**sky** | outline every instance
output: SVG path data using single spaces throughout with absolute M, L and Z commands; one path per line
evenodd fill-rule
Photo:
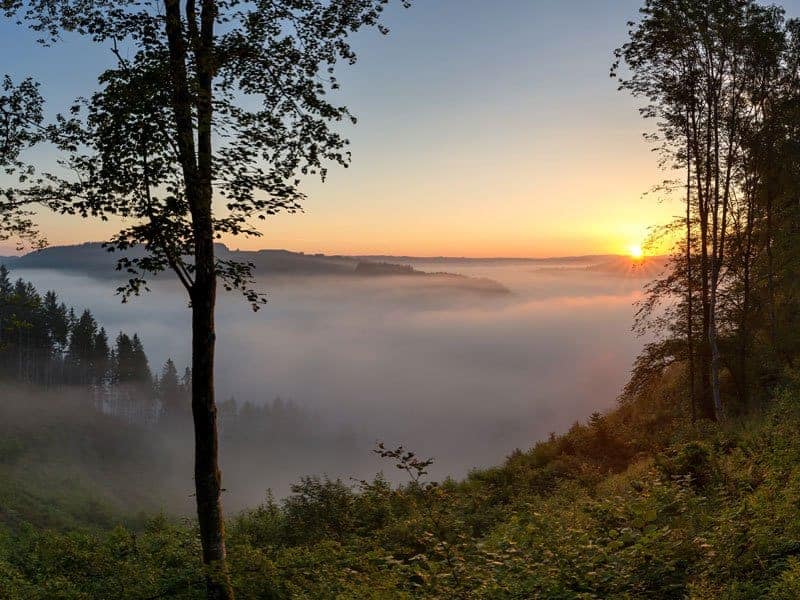
M 354 161 L 349 169 L 332 169 L 326 182 L 307 181 L 305 213 L 272 217 L 263 225 L 263 238 L 225 240 L 231 248 L 276 248 L 333 254 L 367 254 L 536 257 L 626 252 L 645 238 L 649 227 L 667 222 L 681 210 L 678 204 L 646 192 L 670 174 L 659 171 L 656 157 L 641 135 L 652 125 L 639 118 L 637 101 L 618 91 L 608 73 L 614 49 L 626 41 L 626 22 L 635 17 L 642 0 L 418 0 L 411 9 L 389 8 L 386 21 L 392 32 L 385 38 L 373 31 L 360 33 L 354 41 L 360 62 L 340 71 L 341 99 L 360 120 L 348 132 Z M 53 50 L 35 47 L 34 36 L 6 19 L 0 22 L 0 72 L 37 77 L 53 111 L 92 88 L 99 68 L 109 59 L 102 51 L 74 40 Z M 52 245 L 106 239 L 119 224 L 41 215 L 42 229 Z M 800 14 L 800 0 L 783 3 L 790 15 Z

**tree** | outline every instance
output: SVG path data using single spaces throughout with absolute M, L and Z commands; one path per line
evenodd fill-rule
M 722 419 L 724 412 L 720 389 L 720 373 L 723 361 L 720 345 L 720 305 L 730 288 L 731 265 L 730 235 L 738 216 L 748 211 L 737 211 L 747 192 L 748 132 L 759 128 L 764 118 L 764 82 L 776 81 L 787 38 L 782 9 L 761 6 L 752 0 L 715 0 L 699 3 L 683 0 L 647 0 L 641 10 L 642 18 L 631 26 L 629 42 L 619 49 L 612 74 L 619 78 L 621 88 L 649 101 L 642 114 L 657 119 L 659 134 L 652 136 L 668 165 L 686 171 L 686 224 L 684 269 L 687 304 L 687 344 L 693 347 L 693 284 L 698 277 L 703 338 L 700 344 L 701 389 L 700 406 L 702 416 Z M 693 239 L 692 226 L 696 222 L 700 239 Z M 623 75 L 619 67 L 623 60 L 629 71 Z M 699 264 L 692 260 L 692 251 L 699 253 Z
M 32 173 L 32 169 L 25 166 L 20 157 L 21 151 L 40 140 L 41 134 L 40 128 L 43 120 L 42 99 L 37 86 L 30 78 L 17 85 L 6 74 L 0 84 L 0 169 L 7 175 L 16 175 L 20 184 L 24 184 L 26 180 Z M 32 220 L 32 214 L 26 202 L 20 199 L 14 188 L 0 188 L 0 242 L 16 238 L 18 248 L 22 248 L 27 240 L 39 246 L 43 243 Z M 18 325 L 0 310 L 0 346 L 7 341 L 13 327 Z M 0 267 L 0 284 L 10 288 L 6 267 Z M 0 290 L 5 299 L 9 299 L 9 290 Z
M 66 360 L 68 371 L 73 382 L 82 385 L 89 385 L 94 383 L 92 377 L 94 369 L 93 365 L 95 353 L 95 343 L 98 332 L 98 326 L 91 312 L 87 309 L 83 312 L 71 331 L 69 344 L 66 355 Z
M 158 380 L 159 397 L 161 401 L 163 414 L 166 419 L 172 423 L 174 423 L 181 417 L 188 413 L 189 406 L 188 401 L 188 395 L 180 381 L 174 361 L 170 357 L 162 367 L 161 374 Z
M 48 330 L 52 332 L 53 342 L 55 346 L 64 346 L 67 341 L 68 328 L 67 313 L 67 308 L 65 304 L 59 302 L 58 296 L 55 291 L 50 290 L 45 293 L 43 301 L 43 309 L 47 317 L 47 324 Z
M 116 338 L 114 356 L 115 358 L 112 377 L 113 382 L 119 384 L 149 384 L 152 378 L 147 358 L 137 333 L 132 338 L 121 331 Z
M 42 126 L 43 119 L 42 100 L 38 87 L 31 78 L 16 86 L 7 74 L 0 85 L 0 168 L 8 175 L 16 175 L 21 185 L 34 173 L 32 169 L 24 164 L 20 157 L 21 152 L 27 147 L 40 141 L 44 134 Z M 15 238 L 19 249 L 27 242 L 40 247 L 43 242 L 32 219 L 33 214 L 26 199 L 20 197 L 13 187 L 5 189 L 0 188 L 0 242 Z
M 102 326 L 95 336 L 93 344 L 91 359 L 92 367 L 92 379 L 94 384 L 102 384 L 108 381 L 111 362 L 111 354 L 109 346 L 107 333 Z
M 99 75 L 100 90 L 84 102 L 78 102 L 48 130 L 75 179 L 50 176 L 39 178 L 35 187 L 22 190 L 29 201 L 41 201 L 84 216 L 122 215 L 136 222 L 115 235 L 109 249 L 122 251 L 143 245 L 144 256 L 120 258 L 118 268 L 129 273 L 129 283 L 119 290 L 126 297 L 146 289 L 148 276 L 170 268 L 187 291 L 192 312 L 192 407 L 195 435 L 195 480 L 198 515 L 208 598 L 232 598 L 226 562 L 214 390 L 215 308 L 218 277 L 226 289 L 240 289 L 255 309 L 265 300 L 254 288 L 251 265 L 216 259 L 213 241 L 224 235 L 260 235 L 253 222 L 282 210 L 297 211 L 304 197 L 299 187 L 303 175 L 325 175 L 329 164 L 348 165 L 347 140 L 338 132 L 340 121 L 355 120 L 345 107 L 334 104 L 328 96 L 338 88 L 334 67 L 341 61 L 352 64 L 356 58 L 348 37 L 363 27 L 378 26 L 388 0 L 267 0 L 245 1 L 187 0 L 184 7 L 176 0 L 149 5 L 135 1 L 22 0 L 3 4 L 7 15 L 19 18 L 44 35 L 44 43 L 56 42 L 63 30 L 85 35 L 114 55 L 117 64 Z

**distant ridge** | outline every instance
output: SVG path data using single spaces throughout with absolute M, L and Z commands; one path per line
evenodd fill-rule
M 230 250 L 224 244 L 217 244 L 216 249 L 219 258 L 253 263 L 256 275 L 306 276 L 383 277 L 412 277 L 417 284 L 429 286 L 435 283 L 439 287 L 448 287 L 464 291 L 497 294 L 510 293 L 501 283 L 489 279 L 469 277 L 450 273 L 429 273 L 418 270 L 409 265 L 397 265 L 397 257 L 390 261 L 371 260 L 364 257 L 332 256 L 272 249 L 253 251 Z M 99 242 L 87 242 L 79 245 L 53 246 L 19 256 L 0 257 L 0 263 L 12 269 L 46 269 L 80 274 L 100 279 L 118 280 L 126 276 L 115 270 L 117 259 L 124 255 L 130 257 L 141 256 L 144 252 L 140 249 L 124 253 L 110 252 Z
M 599 264 L 619 259 L 630 260 L 627 256 L 616 254 L 590 254 L 571 256 L 539 257 L 504 257 L 431 256 L 368 254 L 338 254 L 310 253 L 280 249 L 242 250 L 231 250 L 223 244 L 217 244 L 217 251 L 219 255 L 263 258 L 267 260 L 271 259 L 276 263 L 273 267 L 280 268 L 282 260 L 290 262 L 301 261 L 308 264 L 337 263 L 343 266 L 357 263 L 361 261 L 393 263 L 446 263 L 450 262 L 469 263 L 488 263 L 493 262 L 518 263 L 580 263 Z M 0 256 L 0 263 L 9 265 L 23 262 L 27 268 L 40 268 L 39 265 L 51 264 L 56 266 L 61 258 L 80 258 L 95 262 L 113 265 L 116 254 L 105 251 L 101 242 L 86 242 L 81 244 L 53 246 L 18 256 Z M 99 253 L 97 257 L 92 255 Z
M 257 275 L 304 276 L 315 275 L 374 277 L 398 276 L 403 277 L 414 276 L 418 285 L 424 282 L 416 276 L 426 275 L 424 283 L 447 282 L 456 287 L 494 293 L 508 293 L 507 289 L 496 281 L 444 272 L 448 265 L 512 264 L 537 265 L 544 269 L 562 270 L 583 269 L 588 271 L 644 278 L 656 277 L 664 267 L 666 257 L 649 257 L 641 261 L 634 261 L 628 256 L 610 254 L 531 258 L 510 257 L 478 258 L 474 257 L 365 255 L 330 255 L 289 251 L 280 249 L 265 249 L 252 251 L 232 250 L 222 244 L 216 244 L 217 255 L 221 258 L 253 263 Z M 19 256 L 0 256 L 0 263 L 12 269 L 48 269 L 81 274 L 100 279 L 121 280 L 125 275 L 115 270 L 116 261 L 122 254 L 108 252 L 99 241 L 79 244 L 49 247 Z M 423 264 L 442 266 L 442 271 L 431 273 L 418 269 Z M 143 252 L 139 249 L 126 253 L 127 256 L 141 256 Z

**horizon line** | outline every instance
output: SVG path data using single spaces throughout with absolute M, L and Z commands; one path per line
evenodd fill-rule
M 405 259 L 421 261 L 452 260 L 479 261 L 537 261 L 574 260 L 604 257 L 630 257 L 626 254 L 604 252 L 570 255 L 542 256 L 504 256 L 500 255 L 484 256 L 450 255 L 427 255 L 379 253 L 330 253 L 301 250 L 292 250 L 285 248 L 262 248 L 249 250 L 238 248 L 234 248 L 223 242 L 215 242 L 215 245 L 224 247 L 228 252 L 256 253 L 261 252 L 284 252 L 307 256 L 335 258 L 372 259 Z M 48 245 L 43 248 L 18 250 L 11 248 L 0 250 L 0 256 L 9 257 L 20 257 L 48 250 L 60 248 L 74 248 L 84 246 L 99 245 L 107 242 L 101 241 L 87 241 L 83 242 Z M 646 259 L 661 258 L 668 255 L 662 254 L 647 255 Z

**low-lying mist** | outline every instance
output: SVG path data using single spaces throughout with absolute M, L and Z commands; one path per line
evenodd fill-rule
M 269 295 L 269 304 L 254 314 L 240 297 L 223 293 L 218 312 L 217 399 L 235 397 L 238 403 L 270 404 L 276 396 L 295 402 L 313 426 L 260 444 L 256 456 L 243 456 L 245 446 L 223 440 L 223 471 L 227 505 L 233 509 L 261 501 L 269 487 L 280 497 L 303 475 L 326 474 L 332 477 L 367 477 L 386 467 L 369 453 L 376 440 L 399 444 L 436 459 L 432 476 L 463 476 L 469 469 L 498 463 L 515 448 L 528 448 L 537 440 L 613 405 L 642 341 L 631 334 L 632 304 L 639 296 L 643 279 L 628 271 L 590 270 L 574 263 L 560 265 L 529 262 L 450 262 L 446 264 L 418 262 L 414 267 L 428 271 L 446 271 L 494 279 L 509 288 L 510 294 L 488 294 L 428 283 L 422 277 L 334 277 L 321 275 L 272 277 L 259 282 Z M 121 305 L 112 282 L 61 272 L 33 269 L 16 271 L 11 275 L 32 281 L 40 290 L 53 289 L 70 305 L 89 307 L 112 337 L 119 330 L 139 332 L 155 373 L 169 356 L 182 368 L 189 363 L 189 315 L 184 294 L 169 281 L 156 282 L 151 293 Z M 176 467 L 175 480 L 191 494 L 190 452 L 179 460 L 162 462 Z M 180 455 L 190 436 L 176 435 L 174 450 Z

